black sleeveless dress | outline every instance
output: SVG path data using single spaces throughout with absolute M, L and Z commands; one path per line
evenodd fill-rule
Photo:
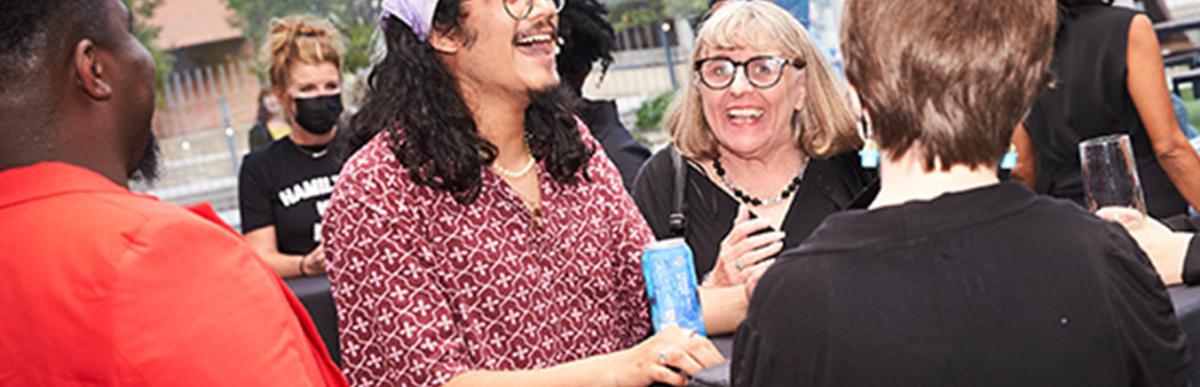
M 1149 212 L 1155 219 L 1185 213 L 1188 205 L 1156 160 L 1147 131 L 1138 113 L 1127 88 L 1127 44 L 1130 24 L 1137 12 L 1128 9 L 1098 5 L 1074 7 L 1064 19 L 1056 38 L 1052 66 L 1055 76 L 1055 85 L 1038 97 L 1025 123 L 1037 154 L 1037 192 L 1073 200 L 1083 205 L 1085 198 L 1078 147 L 1079 142 L 1093 137 L 1122 133 L 1130 135 Z

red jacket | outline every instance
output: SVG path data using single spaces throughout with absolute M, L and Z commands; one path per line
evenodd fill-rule
M 207 205 L 194 213 L 132 192 L 89 170 L 62 163 L 44 163 L 0 172 L 0 317 L 0 385 L 243 386 L 346 386 L 344 379 L 329 358 L 320 337 L 302 305 L 234 230 L 222 223 Z

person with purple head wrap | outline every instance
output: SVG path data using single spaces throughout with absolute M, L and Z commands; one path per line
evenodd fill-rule
M 342 153 L 351 155 L 338 179 L 322 228 L 330 279 L 339 313 L 344 372 L 353 385 L 458 386 L 644 386 L 658 381 L 683 386 L 691 375 L 724 359 L 704 336 L 671 327 L 651 336 L 639 256 L 653 236 L 622 185 L 621 175 L 574 113 L 578 97 L 559 81 L 555 58 L 559 49 L 558 14 L 565 0 L 385 0 L 382 24 L 388 53 L 373 69 L 362 108 L 351 121 Z
M 383 11 L 381 18 L 395 17 L 410 27 L 413 32 L 420 40 L 424 41 L 428 39 L 435 9 L 437 5 L 437 1 L 425 0 L 383 0 L 381 4 Z

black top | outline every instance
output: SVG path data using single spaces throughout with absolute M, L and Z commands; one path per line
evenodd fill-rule
M 805 171 L 800 186 L 783 222 L 783 231 L 787 234 L 784 241 L 784 249 L 796 246 L 806 239 L 829 214 L 848 208 L 858 193 L 867 185 L 868 177 L 862 170 L 859 156 L 854 152 L 824 160 L 812 159 Z M 685 240 L 693 252 L 697 276 L 703 276 L 715 266 L 721 242 L 733 227 L 739 203 L 713 182 L 696 166 L 689 166 L 687 176 L 688 188 L 685 193 L 687 225 Z M 634 199 L 658 240 L 670 238 L 669 216 L 672 210 L 672 195 L 674 191 L 674 175 L 669 148 L 664 148 L 651 157 L 640 173 L 634 186 Z
M 1016 183 L 1004 183 L 960 193 L 946 194 L 934 200 L 874 210 L 850 210 L 830 216 L 818 231 L 798 249 L 789 251 L 764 275 L 753 295 L 746 319 L 735 336 L 732 375 L 736 386 L 1183 386 L 1190 369 L 1190 355 L 1165 288 L 1142 251 L 1120 226 L 1100 220 L 1068 202 L 1037 196 Z
M 1129 27 L 1136 12 L 1126 9 L 1102 5 L 1074 7 L 1063 23 L 1056 37 L 1052 68 L 1056 78 L 1054 87 L 1038 97 L 1025 123 L 1036 152 L 1037 191 L 1058 197 L 1070 199 L 1083 205 L 1085 199 L 1078 146 L 1080 141 L 1104 135 L 1124 133 L 1130 135 L 1149 213 L 1158 219 L 1186 212 L 1187 204 L 1157 162 L 1148 135 L 1127 88 L 1127 48 Z
M 634 138 L 619 120 L 619 115 L 615 102 L 608 100 L 599 101 L 585 100 L 578 112 L 579 117 L 589 129 L 593 137 L 600 142 L 605 152 L 621 173 L 624 186 L 627 190 L 632 190 L 635 177 L 643 164 L 650 156 L 651 152 Z
M 1200 285 L 1200 235 L 1193 234 L 1189 242 L 1189 245 L 1186 251 L 1185 256 L 1184 266 L 1182 274 L 1182 279 L 1188 286 Z
M 268 129 L 264 123 L 260 122 L 256 122 L 251 128 L 248 133 L 248 140 L 250 145 L 251 151 L 256 151 L 271 145 L 271 136 Z
M 276 238 L 278 251 L 285 254 L 307 254 L 317 247 L 320 234 L 320 216 L 329 199 L 341 165 L 333 157 L 326 155 L 314 159 L 313 154 L 321 154 L 326 150 L 321 148 L 301 148 L 291 141 L 290 137 L 284 137 L 265 148 L 245 155 L 239 176 L 239 199 L 242 231 L 247 233 L 266 226 L 275 226 Z

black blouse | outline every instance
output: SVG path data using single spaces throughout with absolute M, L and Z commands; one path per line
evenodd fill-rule
M 736 386 L 1184 386 L 1191 366 L 1184 333 L 1174 315 L 1172 303 L 1154 268 L 1132 238 L 1115 223 L 1106 222 L 1067 202 L 1038 196 L 1014 183 L 1004 183 L 934 199 L 868 211 L 853 210 L 831 215 L 817 232 L 799 248 L 787 252 L 762 278 L 752 298 L 746 318 L 735 335 L 732 376 Z
M 784 241 L 784 250 L 798 245 L 807 238 L 828 215 L 847 208 L 872 177 L 863 171 L 857 153 L 849 153 L 824 160 L 812 159 L 805 170 L 800 187 L 783 222 L 783 231 L 787 234 Z M 695 165 L 688 167 L 685 214 L 687 221 L 686 241 L 693 252 L 697 276 L 701 277 L 714 267 L 721 242 L 733 227 L 740 203 L 716 185 Z M 674 176 L 669 147 L 656 152 L 642 168 L 634 184 L 633 197 L 658 240 L 670 238 L 669 217 L 672 207 L 672 197 L 674 190 Z

